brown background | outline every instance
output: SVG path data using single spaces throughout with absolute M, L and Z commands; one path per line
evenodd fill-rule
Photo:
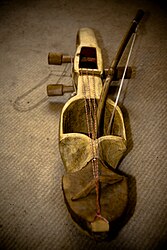
M 67 1 L 41 0 L 19 1 L 0 1 L 0 92 L 0 134 L 1 138 L 0 151 L 0 235 L 1 245 L 3 249 L 107 249 L 135 250 L 144 249 L 159 249 L 165 246 L 165 241 L 167 233 L 167 169 L 167 155 L 166 132 L 167 110 L 166 72 L 167 50 L 167 10 L 162 1 L 125 1 L 75 0 Z M 57 99 L 57 103 L 50 103 L 46 96 L 46 84 L 59 82 L 70 83 L 69 73 L 70 69 L 63 66 L 47 66 L 47 52 L 52 51 L 64 52 L 73 55 L 75 51 L 75 42 L 77 30 L 81 27 L 89 26 L 95 29 L 103 53 L 104 63 L 106 68 L 115 54 L 119 44 L 138 8 L 142 8 L 147 12 L 138 31 L 138 35 L 130 62 L 134 69 L 133 78 L 125 83 L 121 97 L 124 112 L 128 141 L 128 153 L 118 168 L 130 175 L 131 206 L 129 210 L 129 217 L 126 224 L 115 238 L 109 242 L 96 243 L 83 234 L 75 227 L 65 206 L 61 189 L 61 180 L 64 170 L 58 147 L 58 129 L 60 112 L 67 97 Z M 63 69 L 66 76 L 62 77 Z

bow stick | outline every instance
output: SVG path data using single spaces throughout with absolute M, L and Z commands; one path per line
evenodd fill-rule
M 131 25 L 124 37 L 120 45 L 115 57 L 112 62 L 109 68 L 109 70 L 111 73 L 107 76 L 103 86 L 101 94 L 101 98 L 100 98 L 97 110 L 97 124 L 98 128 L 97 133 L 99 138 L 102 134 L 103 136 L 103 125 L 102 121 L 104 120 L 103 118 L 106 101 L 110 85 L 113 79 L 115 71 L 123 53 L 133 33 L 135 33 L 136 29 L 144 14 L 144 11 L 139 9 L 134 19 L 133 20 Z M 111 124 L 109 124 L 108 133 L 111 129 Z

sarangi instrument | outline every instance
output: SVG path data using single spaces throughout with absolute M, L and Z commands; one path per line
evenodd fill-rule
M 48 96 L 62 95 L 68 92 L 72 92 L 73 96 L 66 102 L 62 110 L 60 119 L 59 140 L 59 149 L 66 172 L 62 179 L 62 186 L 65 202 L 73 220 L 77 223 L 82 230 L 95 239 L 102 239 L 107 238 L 116 221 L 120 218 L 126 209 L 128 198 L 128 192 L 127 177 L 118 173 L 117 167 L 126 150 L 127 141 L 126 134 L 122 112 L 118 106 L 118 99 L 122 88 L 123 78 L 131 78 L 131 68 L 127 66 L 136 35 L 136 29 L 138 24 L 143 16 L 144 12 L 139 10 L 124 38 L 121 43 L 117 53 L 108 70 L 104 70 L 101 50 L 99 47 L 93 30 L 89 28 L 81 28 L 77 33 L 76 51 L 74 57 L 67 56 L 56 53 L 49 53 L 48 60 L 49 64 L 59 65 L 63 63 L 73 63 L 72 77 L 73 81 L 73 85 L 69 86 L 59 85 L 48 85 L 47 90 Z M 119 80 L 122 76 L 122 79 L 116 100 L 115 102 L 108 97 L 109 88 L 113 80 Z M 118 67 L 118 64 L 127 44 L 132 36 L 133 36 L 130 52 L 125 67 Z

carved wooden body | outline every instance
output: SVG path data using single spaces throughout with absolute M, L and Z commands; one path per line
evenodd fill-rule
M 92 155 L 91 140 L 95 140 L 88 136 L 88 131 L 86 122 L 85 103 L 85 99 L 91 101 L 95 98 L 97 106 L 100 96 L 103 83 L 103 64 L 101 50 L 98 46 L 93 30 L 88 28 L 84 28 L 79 30 L 77 37 L 77 47 L 74 59 L 74 71 L 73 76 L 77 91 L 76 95 L 68 100 L 62 111 L 60 121 L 60 144 L 59 142 L 61 156 L 67 173 L 63 178 L 62 185 L 67 206 L 75 222 L 84 230 L 93 236 L 100 232 L 107 235 L 110 229 L 110 224 L 121 216 L 126 206 L 127 198 L 127 187 L 126 178 L 117 174 L 114 170 L 117 166 L 126 149 L 126 136 L 122 112 L 118 106 L 116 109 L 112 135 L 106 135 L 106 131 L 109 120 L 114 104 L 111 99 L 107 99 L 104 117 L 104 132 L 102 136 L 96 139 L 93 143 L 96 148 L 95 152 L 98 152 L 96 156 Z M 96 198 L 94 178 L 92 172 L 91 162 L 93 158 L 97 158 L 100 175 L 100 198 L 101 214 L 105 219 L 96 218 Z
M 107 98 L 110 84 L 113 80 L 121 77 L 124 69 L 117 67 L 124 50 L 132 35 L 136 33 L 136 28 L 145 13 L 139 9 L 120 45 L 116 55 L 107 71 L 103 68 L 103 64 L 101 50 L 98 45 L 93 30 L 89 28 L 81 28 L 77 34 L 76 51 L 74 58 L 56 53 L 49 53 L 48 60 L 49 64 L 60 64 L 74 61 L 74 65 L 72 74 L 74 86 L 54 85 L 48 85 L 47 92 L 49 96 L 56 95 L 62 95 L 67 92 L 77 91 L 74 96 L 69 99 L 63 108 L 60 119 L 59 142 L 60 153 L 65 167 L 66 173 L 62 179 L 62 187 L 66 204 L 69 211 L 73 219 L 78 225 L 83 230 L 95 239 L 103 239 L 107 237 L 113 229 L 116 221 L 123 215 L 128 201 L 128 193 L 127 180 L 125 176 L 118 174 L 117 167 L 121 158 L 126 150 L 126 135 L 122 112 L 118 106 L 111 99 Z M 125 78 L 130 78 L 131 70 L 125 66 Z M 131 49 L 133 44 L 133 39 Z
M 96 91 L 95 95 L 97 103 L 99 100 L 103 83 L 102 81 L 103 67 L 102 57 L 100 48 L 98 46 L 92 30 L 88 28 L 84 28 L 79 31 L 78 35 L 82 41 L 77 47 L 76 53 L 74 59 L 74 77 L 77 90 L 77 94 L 68 101 L 64 106 L 61 114 L 60 123 L 60 151 L 62 158 L 64 164 L 67 172 L 74 172 L 83 168 L 92 158 L 90 145 L 90 139 L 87 134 L 87 129 L 85 108 L 84 103 L 85 94 L 83 90 L 83 85 L 85 86 L 86 92 L 86 98 L 94 99 L 94 94 L 92 89 L 93 81 L 95 81 Z M 114 102 L 108 98 L 104 118 L 104 135 L 97 139 L 98 146 L 99 150 L 100 158 L 114 168 L 116 168 L 121 157 L 126 149 L 126 136 L 123 118 L 122 113 L 119 107 L 117 105 L 116 112 L 114 122 L 113 131 L 112 135 L 105 135 L 106 130 L 112 110 L 113 110 Z M 80 52 L 83 47 L 95 48 L 97 53 L 97 70 L 94 69 L 94 76 L 91 69 L 84 69 L 88 71 L 88 74 L 81 75 L 79 65 L 80 56 Z M 88 91 L 90 85 L 90 94 Z

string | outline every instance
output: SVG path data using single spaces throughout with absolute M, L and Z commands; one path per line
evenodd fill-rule
M 81 71 L 82 82 L 84 97 L 85 110 L 86 116 L 86 120 L 88 133 L 89 139 L 91 136 L 90 131 L 89 118 L 88 113 L 88 109 L 86 97 L 86 89 L 85 84 L 83 78 L 82 69 Z
M 94 160 L 94 164 L 93 166 L 95 182 L 96 190 L 96 201 L 97 215 L 99 215 L 101 214 L 100 207 L 100 202 L 99 185 L 99 172 L 98 159 L 96 158 L 94 159 L 92 160 Z M 93 96 L 94 94 L 93 99 L 94 115 L 94 139 L 96 154 L 97 157 L 98 155 L 98 151 L 97 134 L 97 110 L 96 101 L 95 84 L 95 79 L 94 70 L 92 70 L 93 74 Z
M 84 98 L 86 117 L 86 120 L 88 132 L 88 135 L 90 139 L 91 148 L 92 152 L 92 160 L 91 160 L 93 176 L 95 180 L 96 200 L 96 214 L 94 219 L 94 221 L 97 217 L 102 219 L 108 223 L 108 221 L 101 215 L 100 202 L 99 183 L 99 173 L 98 156 L 98 152 L 97 133 L 97 112 L 95 83 L 95 75 L 93 70 L 92 69 L 93 75 L 93 105 L 91 99 L 90 79 L 88 73 L 88 69 L 86 72 L 86 83 L 88 84 L 85 84 L 82 72 L 82 70 L 81 69 L 82 84 L 83 88 Z M 86 89 L 86 85 L 87 87 L 87 92 Z
M 122 88 L 126 72 L 129 62 L 129 61 L 132 51 L 136 37 L 136 33 L 137 35 L 136 31 L 133 35 L 133 37 L 131 45 L 128 56 L 125 66 L 123 74 L 119 88 L 117 96 L 115 101 L 114 106 L 111 117 L 109 123 L 107 131 L 107 135 L 110 135 L 112 129 L 112 125 L 116 109 L 120 95 Z

